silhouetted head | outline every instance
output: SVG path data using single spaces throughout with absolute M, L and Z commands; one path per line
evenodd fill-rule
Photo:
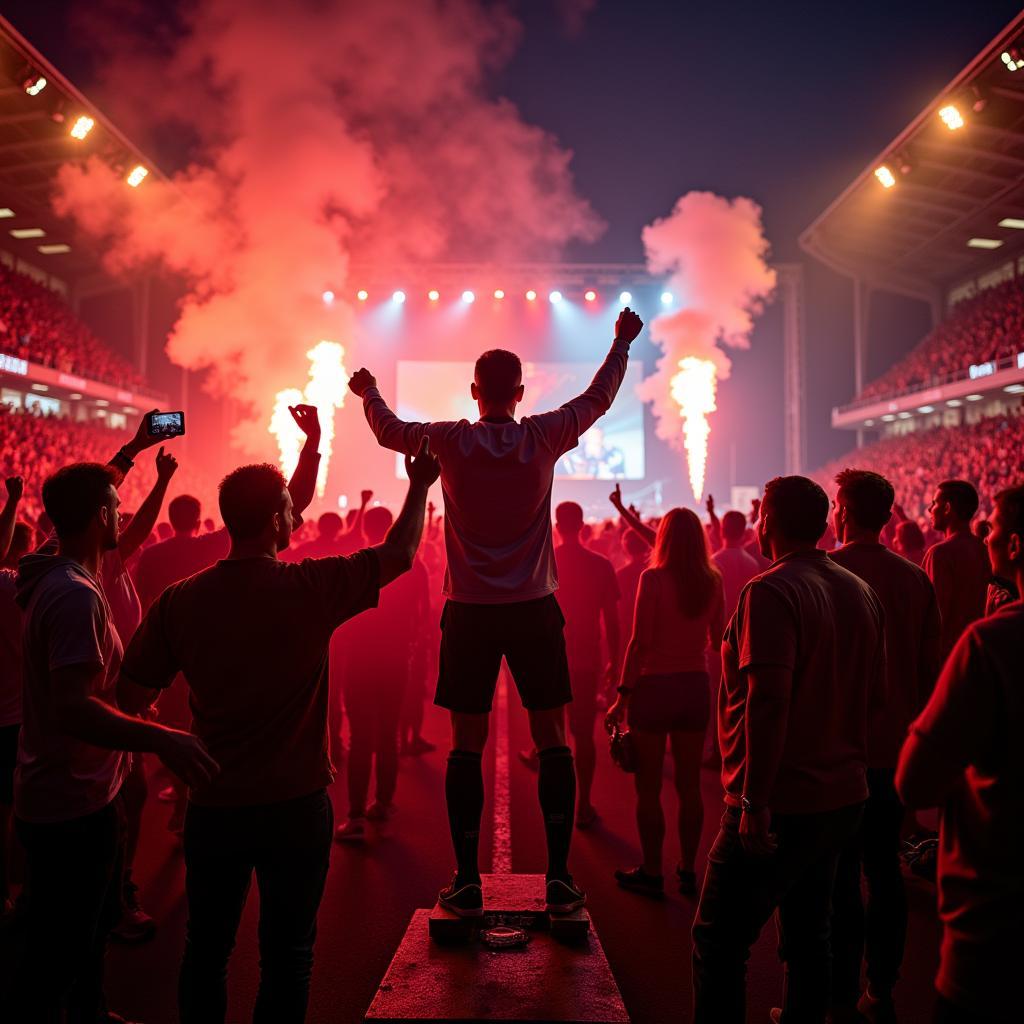
M 895 492 L 890 482 L 883 476 L 872 471 L 847 468 L 838 473 L 835 478 L 838 488 L 834 504 L 833 520 L 836 537 L 843 543 L 848 539 L 848 534 L 858 530 L 878 535 L 890 520 L 895 499 Z
M 555 511 L 555 521 L 557 531 L 563 542 L 572 542 L 578 539 L 584 524 L 584 520 L 582 507 L 577 502 L 567 501 L 557 505 Z
M 219 489 L 219 504 L 221 515 L 232 541 L 263 542 L 269 548 L 272 543 L 277 552 L 288 548 L 292 533 L 301 523 L 301 517 L 294 513 L 292 501 L 285 479 L 277 467 L 265 463 L 242 466 L 229 473 L 221 482 Z
M 743 541 L 746 530 L 746 518 L 742 512 L 732 510 L 725 513 L 721 521 L 721 529 L 723 538 L 726 544 L 732 546 L 739 546 Z
M 190 495 L 180 495 L 171 500 L 168 506 L 168 516 L 175 533 L 179 534 L 190 535 L 198 531 L 201 519 L 201 505 L 198 499 Z
M 522 366 L 519 357 L 513 353 L 503 349 L 494 349 L 483 353 L 476 362 L 474 372 L 474 381 L 471 387 L 472 397 L 477 401 L 482 415 L 492 412 L 513 413 L 516 404 L 523 399 Z
M 57 534 L 61 541 L 79 540 L 94 541 L 102 551 L 115 549 L 118 541 L 118 510 L 119 501 L 115 485 L 118 473 L 111 466 L 97 463 L 75 463 L 62 468 L 47 479 L 42 487 L 42 498 L 45 510 Z
M 967 480 L 947 480 L 938 485 L 929 508 L 933 526 L 937 530 L 942 531 L 964 527 L 969 524 L 979 509 L 979 497 L 976 488 Z
M 990 534 L 992 529 L 992 525 L 990 519 L 978 519 L 973 522 L 972 531 L 979 540 L 985 541 Z
M 925 537 L 919 525 L 915 521 L 907 520 L 899 523 L 896 528 L 894 546 L 899 554 L 916 564 L 920 564 L 925 548 Z
M 161 541 L 168 539 L 174 535 L 174 530 L 170 523 L 162 521 L 156 525 L 156 533 Z
M 668 570 L 675 585 L 681 608 L 688 617 L 697 617 L 707 610 L 713 596 L 716 582 L 720 577 L 716 568 L 712 565 L 704 527 L 697 515 L 691 510 L 683 508 L 672 508 L 659 523 L 650 567 Z
M 341 518 L 337 513 L 331 512 L 325 512 L 317 520 L 318 535 L 325 540 L 330 541 L 334 540 L 341 531 L 343 526 L 343 522 Z
M 815 482 L 803 476 L 775 477 L 766 484 L 758 524 L 759 547 L 764 557 L 773 558 L 773 542 L 780 547 L 814 547 L 826 530 L 830 503 L 825 491 Z
M 627 529 L 623 535 L 622 542 L 625 550 L 631 561 L 637 561 L 641 560 L 650 553 L 650 548 L 646 541 L 635 530 Z
M 1024 581 L 1024 484 L 1000 492 L 995 499 L 995 510 L 991 518 L 992 528 L 986 539 L 991 567 L 994 575 L 1015 582 L 1019 587 Z
M 393 515 L 389 509 L 383 506 L 375 506 L 365 512 L 363 520 L 363 530 L 370 545 L 375 545 L 383 542 L 394 521 Z

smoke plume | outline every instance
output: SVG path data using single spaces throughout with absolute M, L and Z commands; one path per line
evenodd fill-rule
M 489 78 L 512 57 L 522 28 L 509 7 L 468 0 L 290 0 L 208 0 L 184 6 L 166 32 L 138 35 L 121 5 L 101 7 L 102 38 L 109 50 L 102 88 L 113 117 L 134 132 L 176 132 L 191 140 L 191 161 L 165 182 L 152 175 L 136 190 L 99 158 L 61 168 L 55 206 L 105 247 L 107 265 L 118 274 L 159 266 L 181 275 L 189 289 L 166 347 L 173 362 L 193 370 L 208 370 L 206 385 L 214 394 L 231 394 L 249 408 L 234 440 L 251 453 L 267 455 L 273 448 L 267 430 L 277 392 L 304 384 L 311 371 L 306 353 L 324 338 L 344 345 L 349 366 L 362 362 L 346 295 L 350 262 L 551 259 L 572 239 L 594 239 L 603 225 L 573 188 L 569 153 L 548 133 L 524 121 L 511 101 L 488 94 Z M 329 306 L 320 297 L 329 287 L 339 298 Z
M 766 263 L 769 246 L 763 234 L 760 206 L 745 197 L 729 200 L 708 192 L 690 192 L 679 199 L 670 215 L 647 226 L 642 233 L 650 273 L 667 276 L 667 289 L 672 293 L 677 310 L 657 317 L 651 325 L 651 337 L 663 349 L 656 373 L 642 382 L 640 396 L 652 403 L 658 436 L 688 453 L 694 500 L 701 500 L 709 427 L 705 416 L 714 410 L 716 381 L 729 377 L 731 362 L 725 348 L 748 348 L 755 319 L 775 288 L 776 274 Z

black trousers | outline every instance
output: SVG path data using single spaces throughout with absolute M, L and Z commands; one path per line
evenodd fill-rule
M 708 868 L 693 929 L 694 1024 L 743 1024 L 746 1018 L 745 975 L 750 949 L 773 913 L 777 911 L 780 956 L 787 968 L 782 1020 L 790 1024 L 824 1024 L 831 995 L 830 918 L 835 869 L 839 854 L 859 827 L 863 805 L 858 804 L 825 813 L 773 816 L 772 828 L 777 838 L 777 850 L 768 857 L 751 857 L 743 850 L 739 836 L 740 811 L 728 807 L 709 857 Z
M 27 896 L 23 961 L 16 975 L 12 1021 L 40 1024 L 94 1024 L 105 1009 L 103 994 L 103 973 L 107 936 L 120 917 L 123 869 L 123 815 L 117 799 L 93 814 L 59 823 L 38 824 L 16 819 L 16 831 L 26 852 Z
M 333 831 L 333 811 L 325 789 L 300 798 L 269 804 L 238 807 L 201 807 L 190 804 L 186 814 L 184 836 L 188 914 L 185 950 L 179 983 L 179 1002 L 182 1024 L 221 1024 L 225 1019 L 227 1000 L 227 967 L 254 871 L 260 895 L 259 943 L 261 976 L 253 1017 L 255 1024 L 295 1024 L 305 1019 L 312 968 L 317 915 L 327 875 Z
M 833 903 L 832 934 L 833 966 L 833 1003 L 845 1006 L 856 1006 L 861 991 L 860 976 L 862 959 L 866 959 L 868 980 L 873 994 L 883 997 L 890 992 L 898 979 L 903 957 L 907 930 L 907 900 L 899 858 L 900 836 L 905 810 L 895 790 L 893 772 L 868 769 L 869 794 L 861 827 L 842 852 L 838 862 Z M 862 899 L 861 870 L 867 882 L 867 905 Z

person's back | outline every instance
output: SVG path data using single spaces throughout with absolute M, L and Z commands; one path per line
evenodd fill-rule
M 577 668 L 599 670 L 601 666 L 601 613 L 609 602 L 615 603 L 618 597 L 618 587 L 614 570 L 610 560 L 578 543 L 563 543 L 554 549 L 559 585 L 556 597 L 566 621 L 565 631 L 566 649 L 571 673 Z
M 922 565 L 934 585 L 938 599 L 942 622 L 941 649 L 944 656 L 950 652 L 959 638 L 970 624 L 984 615 L 991 573 L 984 543 L 968 531 L 955 534 L 933 545 L 925 554 Z
M 712 560 L 721 574 L 724 592 L 724 606 L 726 622 L 735 611 L 739 598 L 744 586 L 765 567 L 753 555 L 744 543 L 746 528 L 745 516 L 732 509 L 722 519 L 721 529 L 724 546 L 712 555 Z
M 939 616 L 934 589 L 923 570 L 879 543 L 850 542 L 829 554 L 833 560 L 866 582 L 878 598 L 884 611 L 886 654 L 886 693 L 884 706 L 872 722 L 868 741 L 869 766 L 893 770 L 908 726 L 927 701 L 938 673 Z
M 677 585 L 669 568 L 652 568 L 645 569 L 640 582 L 640 599 L 649 602 L 650 618 L 641 665 L 643 675 L 656 675 L 684 672 L 706 672 L 706 652 L 720 640 L 713 634 L 712 624 L 723 620 L 723 592 L 721 583 L 716 581 L 712 598 L 698 615 L 688 614 L 681 604 Z

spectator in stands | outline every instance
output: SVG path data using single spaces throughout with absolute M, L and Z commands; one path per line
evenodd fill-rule
M 1020 853 L 1024 842 L 1024 695 L 1021 684 L 1021 666 L 1024 662 L 1024 605 L 1019 600 L 970 625 L 955 646 L 926 708 L 913 724 L 900 756 L 896 785 L 902 799 L 911 807 L 942 807 L 938 869 L 939 913 L 944 927 L 937 984 L 936 1024 L 969 1024 L 980 1021 L 1010 1024 L 1019 1018 L 1020 923 L 1024 914 L 1024 888 L 1021 883 Z M 1014 580 L 1018 594 L 1024 591 L 1024 485 L 998 494 L 987 546 L 994 575 Z
M 102 972 L 106 932 L 120 915 L 122 840 L 116 798 L 127 771 L 127 751 L 152 751 L 191 786 L 207 783 L 218 769 L 196 737 L 119 712 L 114 692 L 122 647 L 98 581 L 102 555 L 116 546 L 118 537 L 116 468 L 95 463 L 81 463 L 62 468 L 43 485 L 43 500 L 58 537 L 57 554 L 32 554 L 22 560 L 18 576 L 18 601 L 24 612 L 24 706 L 15 783 L 16 823 L 31 880 L 26 907 L 24 963 L 16 978 L 15 1020 L 58 1020 L 65 1011 L 71 1020 L 94 1021 L 104 1013 Z
M 861 827 L 840 855 L 833 901 L 832 936 L 833 970 L 831 1024 L 857 1023 L 863 1015 L 873 1022 L 895 1022 L 893 992 L 902 964 L 907 925 L 906 897 L 899 855 L 905 811 L 895 790 L 894 777 L 899 750 L 908 727 L 929 698 L 939 669 L 939 615 L 934 589 L 924 571 L 885 548 L 879 536 L 891 517 L 895 491 L 885 478 L 870 471 L 847 469 L 838 474 L 833 519 L 836 536 L 843 545 L 831 554 L 833 560 L 868 583 L 884 610 L 886 700 L 868 721 L 867 776 L 869 794 Z M 861 999 L 860 982 L 862 959 L 866 959 L 868 985 Z M 865 914 L 861 888 L 862 867 L 869 895 Z
M 616 879 L 623 887 L 659 897 L 663 892 L 662 855 L 665 827 L 661 798 L 666 741 L 670 739 L 676 789 L 679 799 L 678 833 L 682 855 L 675 874 L 680 891 L 689 896 L 697 894 L 695 863 L 703 822 L 703 803 L 700 790 L 700 769 L 711 701 L 706 658 L 708 646 L 720 644 L 724 627 L 722 577 L 710 559 L 704 528 L 692 510 L 674 508 L 660 522 L 650 567 L 641 575 L 632 633 L 623 666 L 619 697 L 606 714 L 605 727 L 612 729 L 628 714 L 637 756 L 636 785 L 637 798 L 636 815 L 643 857 L 640 867 L 615 872 Z
M 948 655 L 967 626 L 984 615 L 991 572 L 985 546 L 971 531 L 971 522 L 979 507 L 978 493 L 972 484 L 964 480 L 946 480 L 938 485 L 929 509 L 934 529 L 943 533 L 945 539 L 927 550 L 922 564 L 935 588 L 942 622 L 941 653 L 943 659 Z
M 363 612 L 335 632 L 331 645 L 332 657 L 337 659 L 350 733 L 347 773 L 349 807 L 348 820 L 336 830 L 335 838 L 341 841 L 361 841 L 365 836 L 366 820 L 381 822 L 393 816 L 399 762 L 398 749 L 399 717 L 409 680 L 412 652 L 427 619 L 429 581 L 424 566 L 416 559 L 411 568 L 382 593 L 378 605 Z M 374 506 L 363 517 L 363 530 L 368 547 L 383 544 L 394 520 L 389 509 Z M 367 806 L 371 769 L 375 775 L 375 799 Z
M 144 694 L 138 706 L 144 706 L 181 671 L 189 686 L 194 728 L 225 766 L 218 778 L 192 788 L 185 826 L 186 887 L 189 917 L 180 983 L 180 1014 L 184 1023 L 224 1021 L 227 1001 L 226 970 L 254 870 L 260 891 L 260 987 L 254 1012 L 257 1021 L 302 1021 L 307 1003 L 318 909 L 326 880 L 334 819 L 326 788 L 334 778 L 327 745 L 327 650 L 331 635 L 342 622 L 377 603 L 380 589 L 410 569 L 422 530 L 426 493 L 439 471 L 425 438 L 417 458 L 405 461 L 410 483 L 406 503 L 383 544 L 350 556 L 283 563 L 277 556 L 289 545 L 293 522 L 293 501 L 280 471 L 269 465 L 244 466 L 230 473 L 221 484 L 220 511 L 231 538 L 230 557 L 165 591 L 151 608 L 125 655 L 122 676 Z
M 830 502 L 820 486 L 803 477 L 783 477 L 767 483 L 758 528 L 763 554 L 773 560 L 772 567 L 747 584 L 723 643 L 723 679 L 718 703 L 726 811 L 712 851 L 693 929 L 695 1024 L 741 1024 L 745 1019 L 745 970 L 750 948 L 777 907 L 785 975 L 784 1018 L 823 1023 L 831 996 L 830 898 L 838 856 L 858 829 L 867 795 L 866 768 L 868 709 L 885 698 L 883 610 L 869 586 L 815 547 L 826 529 Z

